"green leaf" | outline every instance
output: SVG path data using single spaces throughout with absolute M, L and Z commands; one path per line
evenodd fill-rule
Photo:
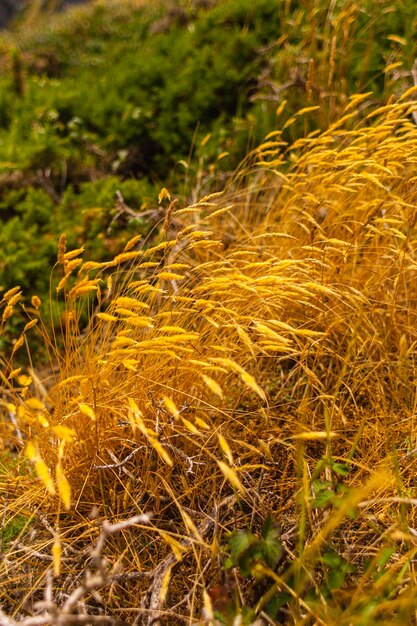
M 315 494 L 312 504 L 314 508 L 322 508 L 331 504 L 335 497 L 334 486 L 330 481 L 315 480 L 312 484 L 313 489 Z
M 280 535 L 280 531 L 278 523 L 276 519 L 270 513 L 264 523 L 262 527 L 261 534 L 263 539 L 268 542 L 278 540 Z
M 343 585 L 345 577 L 345 573 L 340 570 L 331 570 L 327 575 L 326 579 L 327 581 L 327 585 L 329 590 L 335 590 L 340 589 Z
M 271 600 L 265 605 L 265 613 L 273 619 L 277 619 L 279 612 L 281 608 L 288 604 L 291 599 L 291 594 L 283 592 L 278 592 L 280 593 L 275 594 Z
M 256 538 L 248 531 L 239 531 L 232 534 L 229 538 L 230 555 L 232 560 L 235 565 L 237 565 L 240 557 L 256 542 Z
M 242 576 L 247 577 L 252 575 L 252 569 L 255 564 L 259 561 L 264 561 L 265 559 L 263 548 L 263 542 L 256 541 L 239 559 L 238 563 Z
M 383 576 L 385 572 L 385 567 L 388 562 L 393 554 L 398 550 L 394 547 L 386 547 L 380 551 L 380 552 L 375 558 L 372 564 L 372 568 L 374 571 L 377 570 L 374 575 L 376 581 Z
M 227 557 L 224 563 L 225 570 L 226 569 L 231 569 L 235 565 L 233 561 L 230 557 Z
M 274 569 L 282 558 L 283 552 L 282 546 L 280 540 L 280 530 L 276 519 L 270 514 L 269 514 L 263 525 L 261 533 L 263 541 L 261 541 L 262 547 L 262 556 L 268 566 L 272 569 Z
M 348 475 L 350 470 L 349 465 L 345 464 L 337 463 L 332 463 L 331 465 L 331 469 L 337 474 L 341 476 L 346 476 Z
M 275 569 L 278 564 L 282 558 L 283 554 L 283 550 L 281 544 L 278 540 L 273 541 L 263 542 L 262 551 L 264 559 L 267 564 L 271 569 Z
M 333 551 L 330 551 L 325 553 L 320 557 L 320 561 L 331 568 L 340 568 L 341 566 L 345 561 L 337 552 Z

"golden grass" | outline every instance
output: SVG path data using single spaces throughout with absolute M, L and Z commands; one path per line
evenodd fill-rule
M 106 534 L 106 574 L 99 594 L 86 592 L 85 611 L 134 624 L 209 623 L 202 621 L 203 592 L 221 579 L 222 556 L 227 530 L 250 527 L 256 531 L 270 510 L 281 525 L 286 564 L 278 571 L 256 570 L 270 580 L 268 594 L 289 589 L 291 598 L 280 622 L 315 624 L 411 623 L 417 607 L 414 590 L 415 520 L 416 305 L 417 131 L 411 114 L 413 106 L 407 94 L 354 125 L 355 111 L 361 97 L 351 98 L 341 119 L 324 132 L 306 138 L 287 148 L 274 133 L 248 160 L 228 189 L 185 208 L 171 205 L 159 239 L 148 244 L 135 239 L 109 264 L 81 263 L 83 250 L 66 251 L 61 240 L 57 281 L 66 301 L 62 350 L 57 351 L 53 338 L 45 337 L 53 372 L 47 381 L 18 370 L 13 361 L 26 342 L 32 318 L 43 332 L 36 299 L 26 310 L 29 322 L 2 373 L 4 406 L 10 417 L 0 423 L 4 445 L 26 446 L 18 466 L 0 475 L 7 516 L 19 513 L 35 516 L 30 537 L 13 541 L 0 564 L 0 575 L 10 582 L 2 591 L 3 608 L 12 615 L 40 615 L 36 602 L 48 587 L 59 607 L 80 582 L 80 573 L 93 566 L 89 547 L 98 540 L 101 520 L 114 523 L 137 515 L 152 514 L 149 523 L 127 525 L 119 532 Z M 331 547 L 357 568 L 340 590 L 325 595 L 320 555 Z M 322 508 L 315 506 L 317 480 L 335 494 L 335 501 Z M 19 306 L 18 291 L 6 294 L 2 303 L 4 324 Z M 374 576 L 385 548 L 393 548 L 384 575 Z M 248 583 L 239 590 L 250 605 L 253 591 Z M 90 313 L 87 332 L 80 324 L 86 309 Z M 206 593 L 206 617 L 211 613 Z

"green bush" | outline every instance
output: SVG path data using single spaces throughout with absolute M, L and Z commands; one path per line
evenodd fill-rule
M 0 238 L 0 285 L 8 288 L 17 283 L 44 296 L 49 290 L 49 272 L 55 258 L 56 242 L 61 232 L 67 232 L 69 245 L 79 246 L 85 243 L 96 259 L 103 259 L 115 250 L 118 239 L 130 231 L 145 231 L 152 226 L 142 219 L 115 218 L 116 191 L 120 191 L 126 203 L 138 212 L 155 201 L 160 187 L 173 183 L 186 194 L 179 177 L 178 161 L 188 162 L 187 175 L 192 179 L 198 168 L 207 167 L 221 156 L 220 166 L 231 169 L 243 155 L 257 119 L 242 123 L 252 106 L 248 97 L 256 89 L 257 77 L 265 61 L 258 49 L 276 37 L 278 14 L 275 0 L 242 0 L 220 4 L 209 10 L 175 7 L 166 12 L 154 7 L 126 13 L 116 8 L 92 7 L 84 19 L 80 16 L 55 28 L 43 28 L 19 43 L 21 50 L 18 54 L 15 48 L 9 52 L 9 73 L 0 78 L 0 171 L 7 179 L 0 196 L 2 227 Z M 12 172 L 22 172 L 18 192 L 10 181 Z M 241 131 L 239 141 L 232 141 L 238 127 Z M 200 147 L 201 140 L 208 135 L 213 138 Z M 195 158 L 188 160 L 193 145 Z M 13 87 L 22 83 L 18 94 Z

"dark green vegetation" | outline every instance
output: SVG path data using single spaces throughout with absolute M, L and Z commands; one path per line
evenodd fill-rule
M 66 231 L 70 245 L 82 244 L 86 239 L 97 260 L 115 252 L 114 238 L 124 230 L 133 215 L 115 210 L 116 190 L 135 213 L 156 207 L 158 192 L 163 183 L 176 180 L 177 193 L 187 194 L 186 179 L 195 179 L 196 170 L 220 161 L 227 167 L 244 155 L 254 125 L 259 139 L 269 126 L 248 117 L 252 106 L 248 97 L 256 90 L 258 76 L 267 62 L 260 48 L 274 41 L 278 16 L 275 0 L 263 0 L 254 7 L 252 2 L 235 2 L 207 11 L 163 8 L 123 9 L 88 8 L 76 13 L 64 25 L 25 40 L 18 49 L 6 51 L 2 62 L 8 67 L 0 87 L 2 138 L 0 146 L 0 162 L 2 185 L 1 284 L 6 288 L 17 283 L 25 287 L 32 286 L 41 296 L 49 290 L 49 268 L 54 259 L 57 239 L 62 231 Z M 230 144 L 237 126 L 247 129 L 237 143 Z M 139 218 L 139 229 L 146 231 L 151 220 Z M 37 255 L 26 255 L 34 244 Z M 233 152 L 232 158 L 225 154 L 227 148 Z
M 290 141 L 328 123 L 339 111 L 348 94 L 371 89 L 373 100 L 412 83 L 409 70 L 414 56 L 414 3 L 366 2 L 359 4 L 339 2 L 330 8 L 327 2 L 277 2 L 273 0 L 231 0 L 224 2 L 95 3 L 51 20 L 49 28 L 35 22 L 2 39 L 0 90 L 0 286 L 6 289 L 18 284 L 45 298 L 49 292 L 50 268 L 55 260 L 56 240 L 65 230 L 70 246 L 85 245 L 96 260 L 110 258 L 129 231 L 148 233 L 162 216 L 155 210 L 160 186 L 167 186 L 181 199 L 222 186 L 227 175 L 253 146 L 286 117 L 290 122 L 283 138 Z M 290 120 L 301 106 L 322 106 L 305 121 Z M 402 61 L 403 65 L 384 73 L 385 66 Z M 121 197 L 132 211 L 120 211 Z

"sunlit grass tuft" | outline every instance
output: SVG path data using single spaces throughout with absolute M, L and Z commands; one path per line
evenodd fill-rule
M 12 511 L 39 515 L 42 527 L 27 540 L 12 544 L 0 567 L 21 591 L 8 594 L 5 604 L 13 612 L 36 612 L 35 598 L 54 569 L 53 597 L 75 590 L 74 571 L 93 567 L 89 546 L 98 540 L 100 525 L 149 514 L 149 523 L 127 525 L 106 537 L 107 573 L 99 596 L 85 599 L 86 609 L 134 623 L 191 623 L 202 619 L 204 602 L 206 621 L 220 620 L 225 608 L 212 590 L 220 585 L 234 617 L 251 605 L 253 619 L 265 611 L 280 623 L 360 624 L 409 623 L 417 608 L 414 591 L 415 519 L 416 303 L 416 191 L 417 133 L 408 94 L 355 123 L 356 96 L 349 102 L 341 119 L 320 135 L 316 133 L 288 147 L 270 136 L 248 160 L 228 189 L 185 208 L 171 203 L 158 240 L 147 242 L 134 237 L 110 263 L 83 262 L 83 249 L 66 251 L 62 238 L 53 286 L 66 304 L 62 348 L 45 336 L 52 363 L 47 379 L 18 370 L 15 361 L 31 333 L 43 328 L 35 302 L 25 310 L 29 321 L 3 366 L 4 409 L 8 416 L 1 423 L 4 446 L 20 448 L 25 469 L 5 505 Z M 258 532 L 269 513 L 278 522 L 282 559 L 271 569 L 259 555 L 246 565 L 262 584 L 223 573 L 229 530 Z M 20 290 L 4 295 L 1 310 L 5 325 L 20 303 Z M 24 566 L 31 558 L 30 584 Z M 281 599 L 272 616 L 271 600 Z

